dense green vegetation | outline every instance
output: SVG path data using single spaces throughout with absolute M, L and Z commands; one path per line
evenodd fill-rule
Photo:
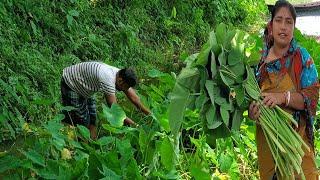
M 235 26 L 251 33 L 257 31 L 263 26 L 267 7 L 263 1 L 248 0 L 228 1 L 220 0 L 164 1 L 156 0 L 147 2 L 139 0 L 112 0 L 70 0 L 66 1 L 32 0 L 3 0 L 0 6 L 0 173 L 0 179 L 24 179 L 31 178 L 58 179 L 109 179 L 191 179 L 230 178 L 258 179 L 256 150 L 254 134 L 256 129 L 252 121 L 244 119 L 238 132 L 230 132 L 231 136 L 224 139 L 217 139 L 214 146 L 209 146 L 200 121 L 198 110 L 187 110 L 184 116 L 183 127 L 177 140 L 171 137 L 168 116 L 168 108 L 177 73 L 186 65 L 182 62 L 190 55 L 199 51 L 207 39 L 209 32 L 221 22 Z M 88 130 L 84 127 L 67 127 L 59 123 L 63 116 L 58 112 L 69 107 L 62 107 L 60 103 L 60 84 L 61 72 L 63 68 L 74 63 L 92 60 L 98 60 L 120 67 L 132 66 L 138 71 L 141 83 L 138 89 L 143 101 L 152 110 L 153 116 L 144 117 L 125 102 L 123 95 L 119 94 L 121 108 L 117 104 L 108 109 L 101 100 L 99 104 L 99 139 L 95 141 L 90 140 Z M 320 61 L 318 44 L 315 40 L 307 38 L 297 32 L 297 38 L 310 51 L 316 62 Z M 124 127 L 120 124 L 125 113 L 140 124 L 139 128 Z M 258 34 L 252 36 L 259 42 Z M 317 149 L 320 149 L 320 143 L 316 141 Z M 118 116 L 111 117 L 115 112 Z

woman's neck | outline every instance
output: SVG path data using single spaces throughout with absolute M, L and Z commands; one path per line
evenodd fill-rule
M 281 57 L 285 54 L 286 54 L 289 48 L 289 45 L 285 47 L 274 44 L 272 47 L 272 50 L 275 56 L 277 57 Z

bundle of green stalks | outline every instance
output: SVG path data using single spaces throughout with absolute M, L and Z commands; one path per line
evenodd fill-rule
M 275 162 L 275 166 L 278 177 L 281 177 L 281 179 L 293 179 L 295 174 L 299 175 L 302 179 L 306 179 L 305 178 L 301 165 L 303 156 L 305 151 L 310 151 L 310 149 L 300 136 L 292 127 L 293 126 L 298 127 L 297 122 L 293 119 L 292 115 L 286 112 L 277 106 L 274 108 L 268 108 L 262 104 L 261 91 L 253 73 L 252 68 L 246 72 L 248 72 L 248 78 L 244 85 L 248 95 L 260 104 L 260 112 L 259 122 L 263 131 L 269 146 Z

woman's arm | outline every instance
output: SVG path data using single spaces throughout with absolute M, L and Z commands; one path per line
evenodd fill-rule
M 262 93 L 263 98 L 264 96 L 263 103 L 268 107 L 274 108 L 277 104 L 278 105 L 286 106 L 297 110 L 301 110 L 305 109 L 304 101 L 303 97 L 301 93 L 294 92 L 290 92 L 290 96 L 287 92 L 282 92 L 284 93 Z

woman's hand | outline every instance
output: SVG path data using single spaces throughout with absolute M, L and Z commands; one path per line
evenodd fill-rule
M 286 97 L 285 93 L 261 93 L 262 97 L 264 97 L 262 103 L 266 106 L 270 108 L 272 108 L 276 106 L 277 105 L 281 105 L 285 104 L 286 98 Z
M 258 121 L 260 115 L 260 111 L 259 104 L 257 102 L 253 101 L 253 103 L 252 101 L 249 107 L 248 114 L 249 118 L 253 120 Z

